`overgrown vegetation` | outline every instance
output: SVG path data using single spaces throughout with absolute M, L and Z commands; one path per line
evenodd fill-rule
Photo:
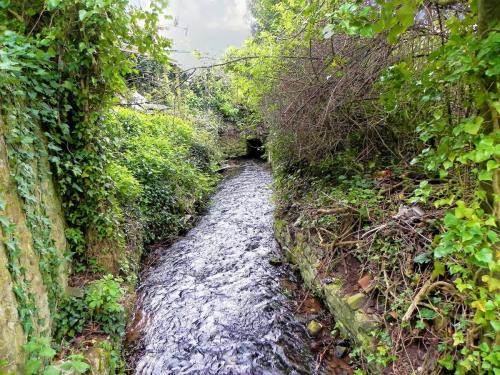
M 1 228 L 20 321 L 27 341 L 24 371 L 30 374 L 53 374 L 67 371 L 84 372 L 89 368 L 80 353 L 89 349 L 80 337 L 98 336 L 97 345 L 110 353 L 110 373 L 123 372 L 120 348 L 130 302 L 130 293 L 134 290 L 143 245 L 171 239 L 190 226 L 214 186 L 219 155 L 216 145 L 219 130 L 197 120 L 194 107 L 169 87 L 168 41 L 156 33 L 166 2 L 152 1 L 148 11 L 133 8 L 125 1 L 80 1 L 50 0 L 45 1 L 0 1 L 0 87 L 2 91 L 0 126 L 7 145 L 10 170 L 22 202 L 44 286 L 48 294 L 53 325 L 41 321 L 36 301 L 41 299 L 30 292 L 31 277 L 24 266 L 25 249 L 21 249 L 16 226 L 8 216 L 0 216 Z M 52 209 L 43 198 L 46 185 L 53 177 L 64 211 L 68 249 L 56 248 L 52 235 L 53 227 L 47 211 Z M 150 98 L 162 97 L 162 102 L 179 106 L 175 112 L 147 113 L 116 107 L 121 96 L 128 96 L 131 89 L 138 89 Z M 151 65 L 155 68 L 154 80 L 140 74 Z M 71 290 L 66 292 L 66 276 L 71 268 L 74 273 L 70 280 Z M 0 370 L 12 367 L 12 363 L 2 361 Z M 11 203 L 2 199 L 0 211 Z
M 270 131 L 271 156 L 277 176 L 278 215 L 286 218 L 295 231 L 308 233 L 310 241 L 324 252 L 320 273 L 344 278 L 347 290 L 356 286 L 358 278 L 367 275 L 377 286 L 369 293 L 372 313 L 381 316 L 384 330 L 376 336 L 378 344 L 375 357 L 371 349 L 360 357 L 372 368 L 403 374 L 451 371 L 457 374 L 496 373 L 499 367 L 498 327 L 498 156 L 498 92 L 500 37 L 498 26 L 500 10 L 496 1 L 380 1 L 373 4 L 361 1 L 261 1 L 252 2 L 257 22 L 254 35 L 241 50 L 229 50 L 226 59 L 236 89 L 249 107 L 261 113 Z M 415 348 L 422 348 L 423 353 L 415 354 Z
M 145 114 L 127 109 L 115 108 L 108 117 L 107 126 L 112 134 L 114 152 L 112 154 L 113 161 L 109 166 L 110 172 L 119 192 L 118 200 L 124 205 L 132 206 L 135 201 L 143 215 L 144 233 L 146 242 L 156 242 L 166 240 L 187 228 L 194 218 L 199 207 L 203 203 L 214 186 L 217 155 L 214 135 L 204 129 L 196 129 L 191 121 L 165 114 Z
M 143 245 L 170 240 L 189 227 L 215 185 L 218 162 L 224 157 L 242 155 L 245 136 L 268 137 L 268 149 L 276 176 L 278 213 L 296 233 L 303 233 L 322 254 L 318 270 L 322 278 L 343 278 L 347 294 L 363 279 L 370 281 L 366 294 L 369 314 L 379 319 L 372 347 L 354 350 L 358 372 L 492 374 L 500 369 L 498 276 L 499 156 L 500 5 L 494 0 L 434 1 L 352 1 L 254 0 L 251 7 L 256 19 L 254 34 L 242 48 L 227 51 L 224 73 L 219 67 L 196 74 L 168 65 L 168 41 L 157 34 L 165 1 L 152 1 L 149 12 L 130 7 L 126 0 L 71 0 L 0 1 L 0 130 L 8 152 L 9 170 L 21 203 L 53 323 L 41 319 L 40 300 L 32 291 L 19 229 L 13 218 L 3 214 L 10 201 L 0 198 L 1 236 L 20 322 L 26 339 L 24 369 L 28 374 L 83 373 L 89 369 L 81 353 L 88 349 L 82 337 L 101 337 L 98 346 L 110 353 L 110 372 L 123 372 L 120 350 L 127 313 L 127 298 L 135 284 Z M 62 204 L 68 249 L 59 248 L 54 240 L 50 209 L 44 199 L 46 181 L 53 181 Z M 64 275 L 72 268 L 71 291 L 66 290 Z M 10 368 L 0 355 L 0 369 Z

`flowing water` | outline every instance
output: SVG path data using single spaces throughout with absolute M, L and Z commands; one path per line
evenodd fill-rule
M 238 174 L 223 181 L 210 207 L 195 228 L 184 237 L 162 252 L 162 257 L 141 284 L 135 321 L 140 329 L 135 366 L 135 374 L 311 374 L 315 372 L 316 361 L 308 346 L 308 339 L 304 324 L 298 321 L 280 283 L 284 270 L 270 265 L 270 259 L 282 255 L 273 235 L 273 208 L 271 200 L 271 173 L 264 164 L 254 161 L 245 161 Z

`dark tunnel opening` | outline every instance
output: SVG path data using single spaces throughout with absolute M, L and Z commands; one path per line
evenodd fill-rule
M 247 139 L 246 144 L 246 157 L 251 158 L 260 158 L 264 155 L 265 151 L 264 145 L 262 140 L 257 138 L 253 138 L 251 139 Z

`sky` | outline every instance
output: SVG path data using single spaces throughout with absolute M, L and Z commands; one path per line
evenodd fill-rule
M 173 41 L 173 50 L 178 51 L 172 53 L 172 57 L 182 68 L 186 69 L 196 66 L 207 65 L 221 57 L 224 51 L 230 46 L 241 46 L 243 41 L 251 35 L 251 17 L 249 13 L 246 0 L 170 0 L 166 13 L 173 18 L 165 22 L 167 28 L 161 32 Z M 149 0 L 129 0 L 132 5 L 147 7 Z M 200 51 L 204 56 L 201 61 L 196 59 L 193 54 L 193 50 Z

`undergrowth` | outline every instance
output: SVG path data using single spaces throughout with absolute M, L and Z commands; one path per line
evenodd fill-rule
M 441 2 L 414 1 L 340 2 L 334 0 L 304 3 L 291 0 L 277 2 L 261 0 L 254 3 L 258 32 L 240 49 L 229 50 L 226 59 L 235 84 L 248 106 L 259 110 L 270 129 L 269 148 L 277 179 L 278 216 L 285 217 L 291 226 L 306 233 L 324 257 L 318 271 L 328 274 L 339 270 L 338 263 L 354 264 L 357 278 L 367 275 L 375 280 L 376 288 L 370 292 L 375 316 L 379 314 L 383 330 L 373 333 L 380 344 L 360 357 L 398 374 L 452 372 L 456 374 L 496 374 L 500 366 L 498 276 L 499 160 L 499 93 L 500 62 L 499 3 L 489 0 Z M 248 63 L 247 56 L 255 56 L 256 62 Z M 425 352 L 415 356 L 416 346 Z

